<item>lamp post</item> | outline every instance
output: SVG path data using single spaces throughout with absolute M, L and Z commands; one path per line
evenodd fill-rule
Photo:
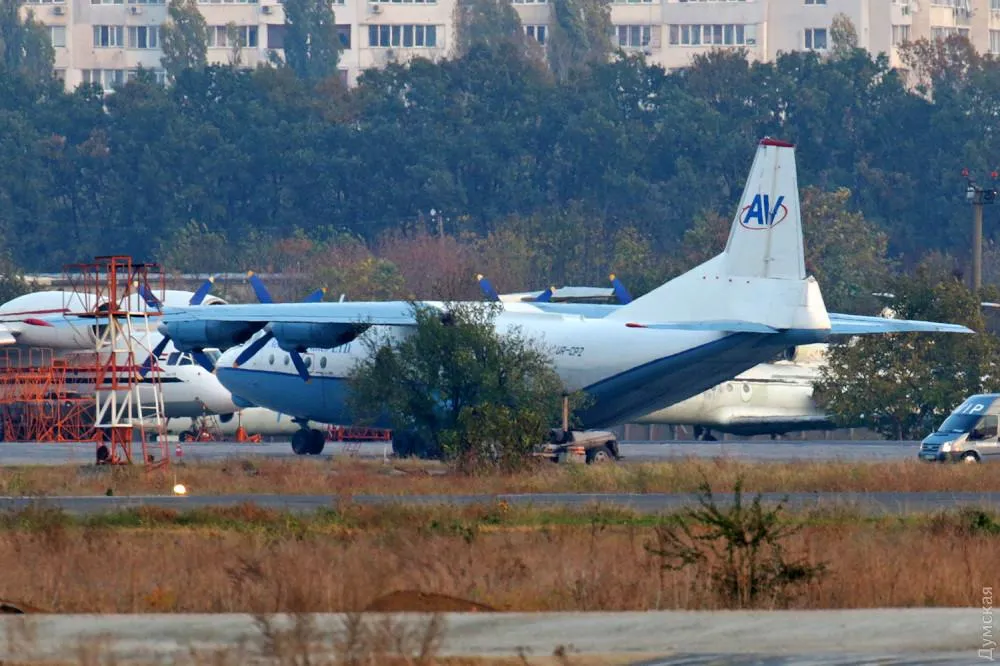
M 978 186 L 971 177 L 968 169 L 963 169 L 962 174 L 967 180 L 967 184 L 965 198 L 967 203 L 973 206 L 972 260 L 973 282 L 973 290 L 977 295 L 981 289 L 982 279 L 982 240 L 983 218 L 983 205 L 995 203 L 998 193 L 995 187 L 985 188 Z M 991 174 L 991 179 L 996 180 L 999 173 L 995 170 Z

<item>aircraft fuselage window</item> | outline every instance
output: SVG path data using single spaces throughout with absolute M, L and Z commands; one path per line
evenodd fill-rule
M 327 364 L 327 358 L 324 356 L 320 358 L 320 367 L 322 368 L 326 368 Z
M 968 439 L 971 441 L 980 441 L 994 439 L 998 436 L 998 423 L 1000 419 L 997 415 L 987 415 L 982 417 L 970 434 Z

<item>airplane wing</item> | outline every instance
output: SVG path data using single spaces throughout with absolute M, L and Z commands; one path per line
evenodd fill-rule
M 972 329 L 961 325 L 917 320 L 903 320 L 872 316 L 852 315 L 833 313 L 829 313 L 831 324 L 831 335 L 853 335 L 916 332 L 975 333 Z
M 410 303 L 403 301 L 369 302 L 348 302 L 341 302 L 247 304 L 219 305 L 210 307 L 166 308 L 163 317 L 164 324 L 196 322 L 266 323 L 279 321 L 285 323 L 316 323 L 386 325 L 406 326 L 415 324 L 415 319 Z

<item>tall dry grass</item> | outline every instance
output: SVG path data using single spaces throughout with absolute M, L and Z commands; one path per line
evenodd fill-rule
M 0 472 L 0 495 L 14 495 L 113 494 L 169 493 L 176 480 L 185 484 L 192 493 L 205 495 L 241 493 L 322 494 L 352 495 L 371 494 L 407 495 L 572 492 L 694 492 L 705 477 L 718 492 L 730 489 L 741 475 L 745 480 L 744 488 L 751 492 L 840 491 L 1000 491 L 1000 478 L 990 465 L 932 465 L 916 461 L 791 463 L 749 462 L 721 459 L 687 459 L 670 462 L 592 466 L 543 464 L 533 471 L 515 475 L 468 476 L 452 473 L 439 464 L 396 462 L 390 464 L 349 460 L 278 459 L 246 459 L 214 463 L 175 465 L 166 473 L 147 474 L 138 468 L 101 468 L 72 466 L 3 468 Z
M 654 528 L 641 524 L 620 524 L 595 518 L 588 524 L 537 527 L 470 522 L 458 514 L 450 519 L 438 512 L 424 522 L 410 515 L 409 524 L 349 529 L 310 529 L 292 517 L 286 527 L 252 521 L 248 529 L 193 527 L 141 529 L 91 525 L 82 527 L 49 515 L 23 527 L 0 529 L 0 596 L 58 612 L 234 612 L 359 611 L 381 595 L 400 590 L 417 590 L 464 598 L 503 610 L 601 610 L 710 609 L 722 606 L 707 584 L 690 571 L 666 571 L 648 550 Z M 862 521 L 842 516 L 815 518 L 785 544 L 788 552 L 828 566 L 828 573 L 791 603 L 794 608 L 840 608 L 924 606 L 977 606 L 983 587 L 998 584 L 995 557 L 1000 541 L 998 523 L 983 514 L 956 514 L 924 519 Z

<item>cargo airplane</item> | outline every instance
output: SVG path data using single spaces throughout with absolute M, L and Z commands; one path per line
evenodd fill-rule
M 504 303 L 493 323 L 501 334 L 515 328 L 552 350 L 553 367 L 569 391 L 581 390 L 592 397 L 591 404 L 576 415 L 586 429 L 628 423 L 666 405 L 680 402 L 771 359 L 788 347 L 826 342 L 831 336 L 877 334 L 908 331 L 973 333 L 961 325 L 827 313 L 817 281 L 805 273 L 794 145 L 768 138 L 760 141 L 724 250 L 719 255 L 604 316 L 592 317 L 549 310 L 546 303 Z M 303 426 L 292 438 L 293 451 L 303 454 L 322 450 L 323 432 L 306 427 L 309 420 L 325 423 L 354 423 L 348 407 L 346 378 L 359 359 L 368 354 L 364 339 L 378 334 L 399 340 L 417 324 L 410 302 L 397 302 L 273 303 L 166 308 L 159 328 L 181 352 L 199 353 L 214 347 L 224 351 L 217 364 L 217 377 L 232 393 L 237 406 L 261 406 L 292 416 Z M 447 317 L 447 303 L 422 302 Z

